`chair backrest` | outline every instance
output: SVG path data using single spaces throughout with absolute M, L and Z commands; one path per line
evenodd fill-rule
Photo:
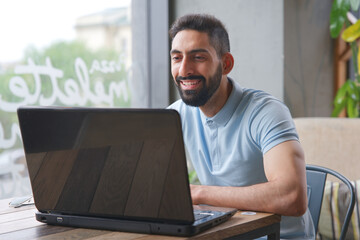
M 307 169 L 306 173 L 307 185 L 308 207 L 312 217 L 313 222 L 316 232 L 317 232 L 321 209 L 324 192 L 326 177 L 326 173 Z
M 324 192 L 325 182 L 327 174 L 329 174 L 337 178 L 345 184 L 349 188 L 350 196 L 350 201 L 346 215 L 342 226 L 341 233 L 339 240 L 345 239 L 349 223 L 354 209 L 355 203 L 355 191 L 353 186 L 349 180 L 345 177 L 339 173 L 333 170 L 323 167 L 312 165 L 306 165 L 306 173 L 308 189 L 308 207 L 312 217 L 314 224 L 316 233 L 318 229 L 318 223 L 319 221 L 322 202 Z

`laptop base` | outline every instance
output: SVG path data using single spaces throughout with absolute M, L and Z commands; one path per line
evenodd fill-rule
M 35 212 L 36 220 L 51 225 L 74 227 L 89 228 L 107 230 L 129 232 L 149 234 L 171 235 L 176 236 L 182 236 L 186 237 L 195 235 L 212 227 L 220 224 L 226 221 L 234 215 L 236 211 L 235 211 L 224 214 L 219 212 L 218 216 L 211 216 L 215 218 L 215 220 L 210 222 L 201 220 L 195 222 L 191 225 L 174 224 L 129 220 L 119 219 L 71 215 L 66 215 L 51 213 L 47 213 Z

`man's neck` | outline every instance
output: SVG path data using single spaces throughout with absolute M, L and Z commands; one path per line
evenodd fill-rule
M 210 117 L 212 117 L 216 115 L 222 108 L 226 103 L 231 93 L 233 86 L 233 85 L 230 80 L 227 79 L 227 76 L 223 76 L 219 87 L 212 97 L 210 98 L 206 104 L 198 108 L 203 112 L 205 116 Z

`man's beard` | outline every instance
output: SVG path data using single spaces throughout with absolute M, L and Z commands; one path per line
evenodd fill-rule
M 206 80 L 204 76 L 200 75 L 194 75 L 187 77 L 183 77 L 179 76 L 176 78 L 176 82 L 177 82 L 176 86 L 181 97 L 184 103 L 191 106 L 197 107 L 205 105 L 208 101 L 213 95 L 219 87 L 220 85 L 222 74 L 222 68 L 221 64 L 219 64 L 216 71 L 214 75 L 210 76 L 208 80 L 208 87 L 206 84 Z M 199 90 L 182 90 L 181 87 L 181 80 L 195 80 L 193 79 L 201 80 L 202 86 L 203 87 Z

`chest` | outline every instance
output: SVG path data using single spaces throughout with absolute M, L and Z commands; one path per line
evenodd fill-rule
M 210 122 L 207 124 L 200 124 L 197 126 L 188 127 L 184 129 L 184 139 L 189 155 L 200 180 L 203 184 L 230 185 L 236 185 L 238 186 L 251 184 L 258 182 L 264 181 L 262 152 L 252 139 L 247 129 L 238 122 L 222 126 Z

